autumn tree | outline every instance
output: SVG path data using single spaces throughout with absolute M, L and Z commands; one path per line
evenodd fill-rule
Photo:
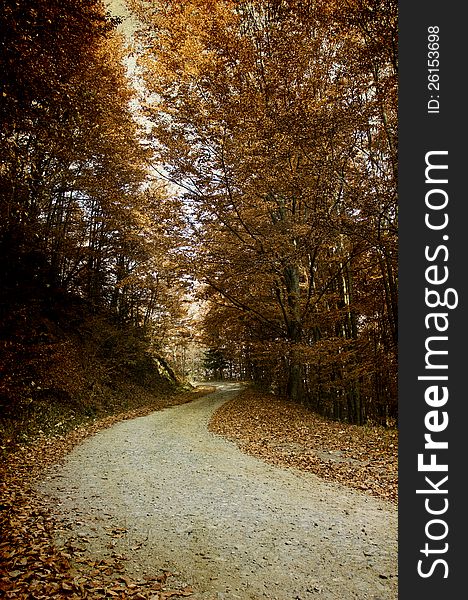
M 72 0 L 64 4 L 57 1 L 28 0 L 24 2 L 6 1 L 0 15 L 1 54 L 0 87 L 0 254 L 0 366 L 5 375 L 0 386 L 0 401 L 11 399 L 15 381 L 23 389 L 25 402 L 34 396 L 32 372 L 41 361 L 48 361 L 47 373 L 53 372 L 57 364 L 66 364 L 71 352 L 58 339 L 65 334 L 57 326 L 57 316 L 76 312 L 76 323 L 89 318 L 95 325 L 88 327 L 96 345 L 102 344 L 116 364 L 105 363 L 109 372 L 126 362 L 117 352 L 133 354 L 162 350 L 157 341 L 185 309 L 178 295 L 185 293 L 175 265 L 181 225 L 177 200 L 172 201 L 170 192 L 148 168 L 150 152 L 145 146 L 143 126 L 136 120 L 132 105 L 136 94 L 127 76 L 125 44 L 100 0 Z M 20 373 L 25 364 L 30 374 Z M 161 366 L 167 373 L 172 367 Z
M 147 114 L 153 121 L 154 144 L 166 176 L 185 190 L 185 201 L 193 221 L 194 267 L 199 278 L 207 284 L 206 293 L 228 338 L 245 348 L 251 376 L 297 401 L 305 401 L 321 412 L 360 423 L 369 417 L 381 420 L 395 410 L 396 294 L 396 66 L 395 53 L 396 9 L 392 1 L 367 4 L 351 0 L 346 3 L 275 1 L 190 0 L 160 3 L 132 2 L 141 20 L 149 24 L 142 41 L 147 50 L 141 63 L 148 91 Z
M 4 250 L 16 263 L 21 255 L 33 251 L 45 257 L 53 284 L 84 296 L 97 306 L 110 306 L 116 309 L 122 319 L 147 322 L 154 311 L 156 280 L 160 280 L 161 264 L 168 261 L 169 230 L 162 231 L 160 224 L 161 213 L 167 210 L 168 192 L 156 184 L 145 192 L 142 186 L 147 186 L 149 153 L 142 145 L 143 134 L 129 106 L 134 94 L 126 76 L 124 62 L 126 49 L 114 30 L 114 22 L 106 16 L 100 2 L 70 2 L 66 10 L 59 3 L 30 0 L 21 7 L 14 2 L 8 3 L 3 13 L 5 42 L 2 47 L 5 70 L 2 74 L 2 146 L 3 150 L 1 243 Z M 131 274 L 141 287 L 145 276 L 152 291 L 133 288 L 134 298 L 129 299 L 129 278 Z M 139 307 L 138 294 L 145 297 L 145 309 Z M 176 221 L 177 210 L 175 202 L 171 207 Z
M 110 26 L 96 2 L 71 2 L 65 12 L 60 2 L 43 2 L 31 0 L 22 4 L 6 1 L 1 14 L 2 66 L 0 104 L 2 163 L 1 179 L 2 199 L 2 238 L 17 236 L 22 229 L 26 236 L 32 236 L 48 191 L 47 187 L 54 184 L 63 168 L 63 160 L 67 161 L 77 124 L 83 113 L 82 107 L 77 105 L 72 82 L 85 72 L 90 60 Z

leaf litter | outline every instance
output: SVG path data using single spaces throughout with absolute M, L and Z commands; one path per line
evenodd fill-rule
M 396 429 L 377 426 L 359 426 L 325 419 L 301 405 L 249 388 L 220 407 L 214 414 L 209 425 L 210 430 L 235 442 L 242 451 L 281 467 L 290 467 L 313 473 L 326 480 L 338 482 L 396 504 L 398 497 L 398 433 Z
M 85 554 L 86 538 L 70 540 L 59 548 L 54 542 L 54 533 L 61 527 L 51 514 L 44 498 L 33 489 L 33 484 L 47 467 L 58 463 L 78 444 L 87 437 L 122 420 L 145 415 L 155 410 L 155 405 L 106 418 L 94 423 L 79 427 L 65 435 L 38 439 L 34 444 L 18 447 L 8 454 L 0 467 L 0 597 L 16 599 L 44 599 L 64 598 L 77 599 L 130 598 L 138 600 L 159 600 L 192 596 L 193 591 L 188 585 L 174 589 L 172 572 L 162 569 L 151 577 L 133 578 L 126 573 L 125 556 L 113 552 L 104 560 L 94 560 Z M 291 467 L 314 473 L 327 480 L 336 481 L 395 503 L 397 498 L 397 431 L 378 427 L 362 427 L 330 421 L 316 415 L 302 406 L 249 389 L 223 405 L 214 413 L 209 428 L 213 432 L 235 441 L 242 451 L 282 467 Z M 211 392 L 207 389 L 174 398 L 167 405 L 181 404 Z M 109 528 L 108 537 L 117 538 L 126 534 L 123 528 Z
M 4 448 L 4 457 L 0 469 L 0 597 L 21 600 L 25 599 L 40 600 L 68 598 L 72 600 L 84 599 L 129 598 L 136 600 L 161 600 L 191 596 L 193 591 L 188 585 L 175 590 L 168 587 L 172 573 L 162 569 L 150 577 L 132 579 L 126 573 L 124 556 L 113 553 L 107 559 L 95 561 L 83 555 L 85 539 L 58 547 L 54 542 L 54 534 L 60 527 L 51 513 L 44 497 L 34 490 L 34 482 L 39 479 L 45 468 L 58 463 L 78 444 L 86 438 L 120 421 L 146 415 L 156 410 L 185 403 L 212 392 L 213 388 L 201 387 L 194 391 L 159 399 L 152 405 L 105 418 L 98 421 L 77 427 L 65 435 L 38 438 L 33 444 Z M 121 535 L 126 531 L 113 529 L 108 533 L 115 538 Z

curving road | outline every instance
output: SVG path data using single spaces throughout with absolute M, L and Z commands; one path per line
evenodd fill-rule
M 310 474 L 277 468 L 240 452 L 236 445 L 208 432 L 207 424 L 213 411 L 241 389 L 235 384 L 219 384 L 216 392 L 193 402 L 120 423 L 88 439 L 68 456 L 65 465 L 51 469 L 39 490 L 50 496 L 60 516 L 77 539 L 81 539 L 88 552 L 99 558 L 112 551 L 126 554 L 128 570 L 133 574 L 155 573 L 162 567 L 181 572 L 185 582 L 194 588 L 193 600 L 277 599 L 282 600 L 393 600 L 397 598 L 397 512 L 394 506 L 339 485 L 327 483 Z

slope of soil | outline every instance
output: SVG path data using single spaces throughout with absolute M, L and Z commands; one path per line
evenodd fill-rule
M 155 394 L 168 396 L 181 387 L 182 383 L 163 358 L 150 349 L 150 341 L 144 329 L 128 324 L 119 323 L 109 311 L 97 309 L 81 298 L 53 289 L 42 289 L 38 284 L 26 290 L 19 286 L 18 297 L 7 294 L 0 285 L 0 450 L 10 450 L 16 445 L 30 443 L 42 435 L 63 434 L 93 417 L 102 418 L 109 415 L 134 409 L 153 402 Z

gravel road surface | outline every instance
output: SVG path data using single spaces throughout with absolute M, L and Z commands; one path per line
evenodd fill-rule
M 194 588 L 193 600 L 277 599 L 282 600 L 397 600 L 397 510 L 393 505 L 340 485 L 325 482 L 311 474 L 275 467 L 240 452 L 235 444 L 207 431 L 207 424 L 214 410 L 237 393 L 241 386 L 231 384 L 218 385 L 216 392 L 193 402 L 120 423 L 89 438 L 68 456 L 65 463 L 49 470 L 39 489 L 50 498 L 51 505 L 64 524 L 58 543 L 72 537 L 85 548 L 88 555 L 98 558 L 109 556 L 111 552 L 125 554 L 128 572 L 134 576 L 153 574 L 163 568 L 180 573 L 177 583 L 190 585 Z

